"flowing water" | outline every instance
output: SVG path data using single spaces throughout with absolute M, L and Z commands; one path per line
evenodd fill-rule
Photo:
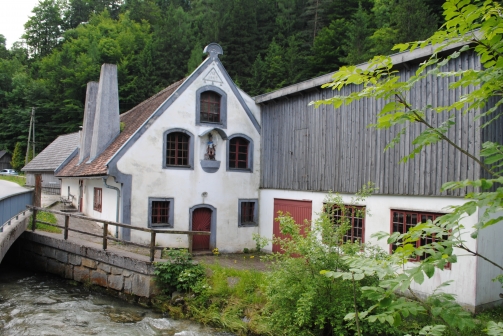
M 66 336 L 81 335 L 174 335 L 178 336 L 231 335 L 187 321 L 176 321 L 165 317 L 148 309 L 107 296 L 90 292 L 80 284 L 72 284 L 66 280 L 47 274 L 15 269 L 0 264 L 0 335 L 48 335 L 62 335 Z

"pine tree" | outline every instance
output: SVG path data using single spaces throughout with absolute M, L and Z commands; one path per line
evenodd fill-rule
M 369 59 L 369 51 L 371 46 L 369 37 L 371 32 L 370 26 L 370 16 L 363 8 L 360 4 L 356 13 L 354 14 L 350 23 L 347 27 L 347 40 L 342 49 L 348 54 L 342 60 L 349 64 L 358 64 Z
M 433 34 L 437 30 L 438 18 L 433 14 L 431 10 L 426 4 L 424 0 L 398 0 L 392 14 L 392 21 L 397 30 L 397 43 L 421 40 L 425 39 Z
M 25 163 L 25 157 L 23 154 L 22 147 L 22 143 L 18 142 L 17 141 L 13 154 L 12 159 L 10 163 L 13 168 L 17 171 L 19 171 L 24 167 Z

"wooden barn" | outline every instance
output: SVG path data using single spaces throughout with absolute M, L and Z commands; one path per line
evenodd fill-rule
M 1 150 L 0 153 L 0 170 L 5 169 L 10 169 L 12 168 L 11 164 L 12 156 L 5 150 Z

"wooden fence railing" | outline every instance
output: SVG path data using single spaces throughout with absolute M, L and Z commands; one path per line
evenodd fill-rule
M 153 262 L 155 258 L 155 251 L 163 249 L 167 247 L 156 246 L 156 235 L 161 234 L 184 234 L 188 236 L 189 245 L 188 247 L 189 253 L 192 253 L 193 235 L 210 235 L 210 232 L 204 231 L 186 231 L 164 230 L 153 229 L 141 227 L 110 221 L 93 218 L 85 216 L 79 215 L 32 206 L 27 206 L 32 212 L 32 217 L 31 230 L 35 231 L 37 222 L 60 228 L 64 230 L 64 239 L 68 240 L 68 232 L 71 231 L 96 237 L 102 238 L 102 244 L 103 250 L 107 250 L 107 244 L 108 240 L 119 242 L 124 244 L 142 247 L 149 248 L 150 252 L 150 261 Z M 138 231 L 149 232 L 151 235 L 150 244 L 148 245 L 122 240 L 108 235 L 108 226 L 111 225 Z M 83 231 L 69 227 L 70 219 L 72 217 L 99 223 L 103 223 L 103 232 L 101 236 L 93 233 Z M 46 222 L 36 219 L 38 211 L 42 211 L 65 216 L 65 222 L 64 226 L 59 225 Z

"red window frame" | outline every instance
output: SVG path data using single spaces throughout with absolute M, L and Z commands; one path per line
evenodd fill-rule
M 200 122 L 220 123 L 220 117 L 221 97 L 219 94 L 212 91 L 206 91 L 201 93 L 200 100 Z
M 241 216 L 240 221 L 241 225 L 249 223 L 255 223 L 255 203 L 257 202 L 247 202 L 243 201 L 242 203 L 241 201 Z
M 248 155 L 249 157 L 249 146 L 250 142 L 244 138 L 240 137 L 235 137 L 230 140 L 229 149 L 229 168 L 234 169 L 245 169 L 249 168 L 248 163 L 249 165 Z
M 102 212 L 102 188 L 96 188 L 95 186 L 94 190 L 93 207 L 93 208 L 95 211 Z
M 350 216 L 350 222 L 351 226 L 343 237 L 343 242 L 347 242 L 349 241 L 353 243 L 357 241 L 361 243 L 365 243 L 365 218 L 366 208 L 365 206 L 361 206 L 345 205 L 346 212 L 346 216 Z M 342 211 L 338 205 L 334 204 L 331 209 L 330 217 L 335 227 L 337 220 L 343 218 Z M 362 214 L 361 218 L 354 215 Z M 325 212 L 327 209 L 327 204 L 325 207 Z
M 417 225 L 417 224 L 426 222 L 428 219 L 433 221 L 445 213 L 424 212 L 420 211 L 414 211 L 394 210 L 392 209 L 390 213 L 390 233 L 396 232 L 405 233 L 411 228 Z M 428 237 L 419 239 L 416 243 L 416 248 L 426 244 L 433 242 L 437 239 L 434 235 L 433 237 Z M 409 261 L 414 262 L 420 261 L 426 258 L 424 254 L 421 256 L 417 256 L 414 258 L 409 259 Z M 390 253 L 393 253 L 396 249 L 398 245 L 390 244 Z M 447 263 L 444 268 L 449 270 L 451 267 L 451 263 Z
M 169 224 L 170 205 L 170 201 L 152 201 L 151 212 L 151 225 Z
M 166 166 L 189 166 L 189 142 L 190 138 L 187 134 L 179 132 L 173 132 L 166 135 Z

